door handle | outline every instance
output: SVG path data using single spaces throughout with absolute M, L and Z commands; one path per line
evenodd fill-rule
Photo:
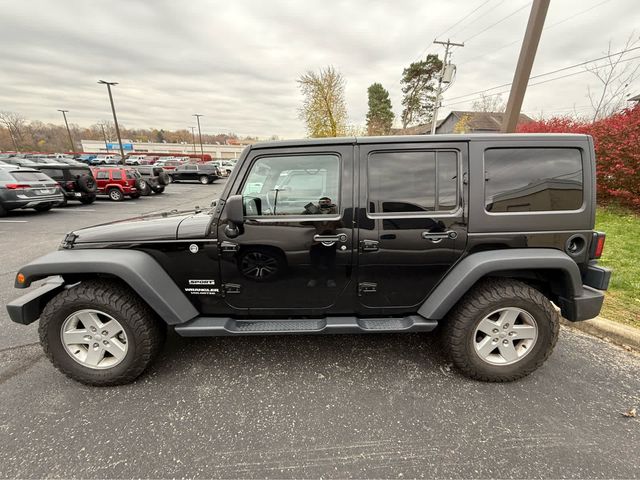
M 449 230 L 450 231 L 431 233 L 433 232 L 422 232 L 422 238 L 430 241 L 433 243 L 438 243 L 445 239 L 456 239 L 458 235 L 457 232 Z
M 325 243 L 331 243 L 340 242 L 345 243 L 347 240 L 347 236 L 344 232 L 339 234 L 331 235 L 323 235 L 317 234 L 313 236 L 313 240 L 318 242 Z

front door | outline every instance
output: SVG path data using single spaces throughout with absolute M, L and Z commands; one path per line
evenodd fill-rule
M 245 221 L 236 234 L 227 228 L 224 210 L 218 228 L 218 237 L 221 243 L 221 271 L 226 302 L 239 314 L 249 314 L 253 316 L 320 315 L 339 310 L 341 302 L 352 301 L 355 289 L 352 279 L 353 250 L 353 145 L 337 145 L 326 147 L 272 149 L 252 151 L 243 163 L 242 169 L 228 193 L 244 195 Z
M 358 277 L 361 312 L 369 314 L 384 314 L 409 313 L 415 311 L 456 260 L 462 255 L 466 240 L 466 228 L 463 205 L 463 186 L 462 177 L 467 160 L 467 147 L 465 143 L 422 144 L 364 144 L 360 146 L 360 185 Z

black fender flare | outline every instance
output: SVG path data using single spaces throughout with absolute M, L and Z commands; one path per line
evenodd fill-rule
M 30 286 L 33 281 L 52 276 L 92 274 L 105 274 L 116 277 L 124 282 L 138 294 L 167 324 L 174 325 L 184 323 L 196 317 L 199 313 L 169 275 L 152 256 L 142 251 L 118 249 L 83 249 L 78 250 L 60 250 L 43 256 L 26 265 L 18 273 L 24 275 L 24 282 L 20 283 L 16 276 L 15 288 L 25 288 Z
M 583 293 L 582 277 L 578 265 L 566 254 L 559 250 L 539 248 L 529 248 L 525 249 L 507 249 L 495 250 L 470 254 L 457 263 L 431 293 L 425 302 L 420 306 L 418 313 L 426 319 L 441 320 L 476 282 L 482 278 L 501 271 L 518 270 L 561 270 L 565 276 L 564 280 L 565 290 L 563 297 L 569 298 L 580 297 Z

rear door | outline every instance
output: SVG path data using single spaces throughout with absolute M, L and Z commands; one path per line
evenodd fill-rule
M 358 283 L 359 297 L 362 312 L 372 314 L 413 312 L 425 300 L 429 293 L 462 254 L 466 243 L 466 223 L 463 205 L 463 178 L 467 162 L 467 143 L 365 144 L 359 146 L 360 165 Z
M 218 237 L 221 242 L 221 272 L 228 305 L 233 309 L 256 316 L 283 315 L 320 315 L 341 310 L 352 311 L 355 294 L 353 279 L 353 144 L 309 147 L 268 149 L 251 151 L 243 163 L 242 169 L 230 191 L 231 195 L 242 194 L 245 204 L 245 221 L 238 236 L 230 236 L 226 226 L 224 210 L 218 229 Z

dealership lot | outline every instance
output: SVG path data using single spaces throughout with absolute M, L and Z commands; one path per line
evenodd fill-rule
M 74 205 L 44 214 L 18 211 L 0 219 L 0 328 L 0 477 L 29 477 L 257 477 L 638 477 L 637 446 L 640 442 L 640 418 L 624 418 L 621 413 L 640 403 L 640 357 L 596 339 L 563 329 L 556 351 L 543 367 L 525 380 L 505 385 L 473 382 L 454 372 L 438 351 L 436 337 L 425 335 L 311 336 L 186 339 L 171 335 L 164 352 L 148 373 L 134 384 L 116 388 L 88 388 L 65 378 L 46 360 L 37 342 L 36 325 L 25 327 L 10 323 L 3 304 L 20 293 L 11 286 L 19 266 L 56 248 L 65 233 L 79 227 L 157 211 L 207 206 L 225 186 L 220 180 L 213 185 L 171 184 L 164 194 L 116 203 L 102 199 L 89 206 Z

